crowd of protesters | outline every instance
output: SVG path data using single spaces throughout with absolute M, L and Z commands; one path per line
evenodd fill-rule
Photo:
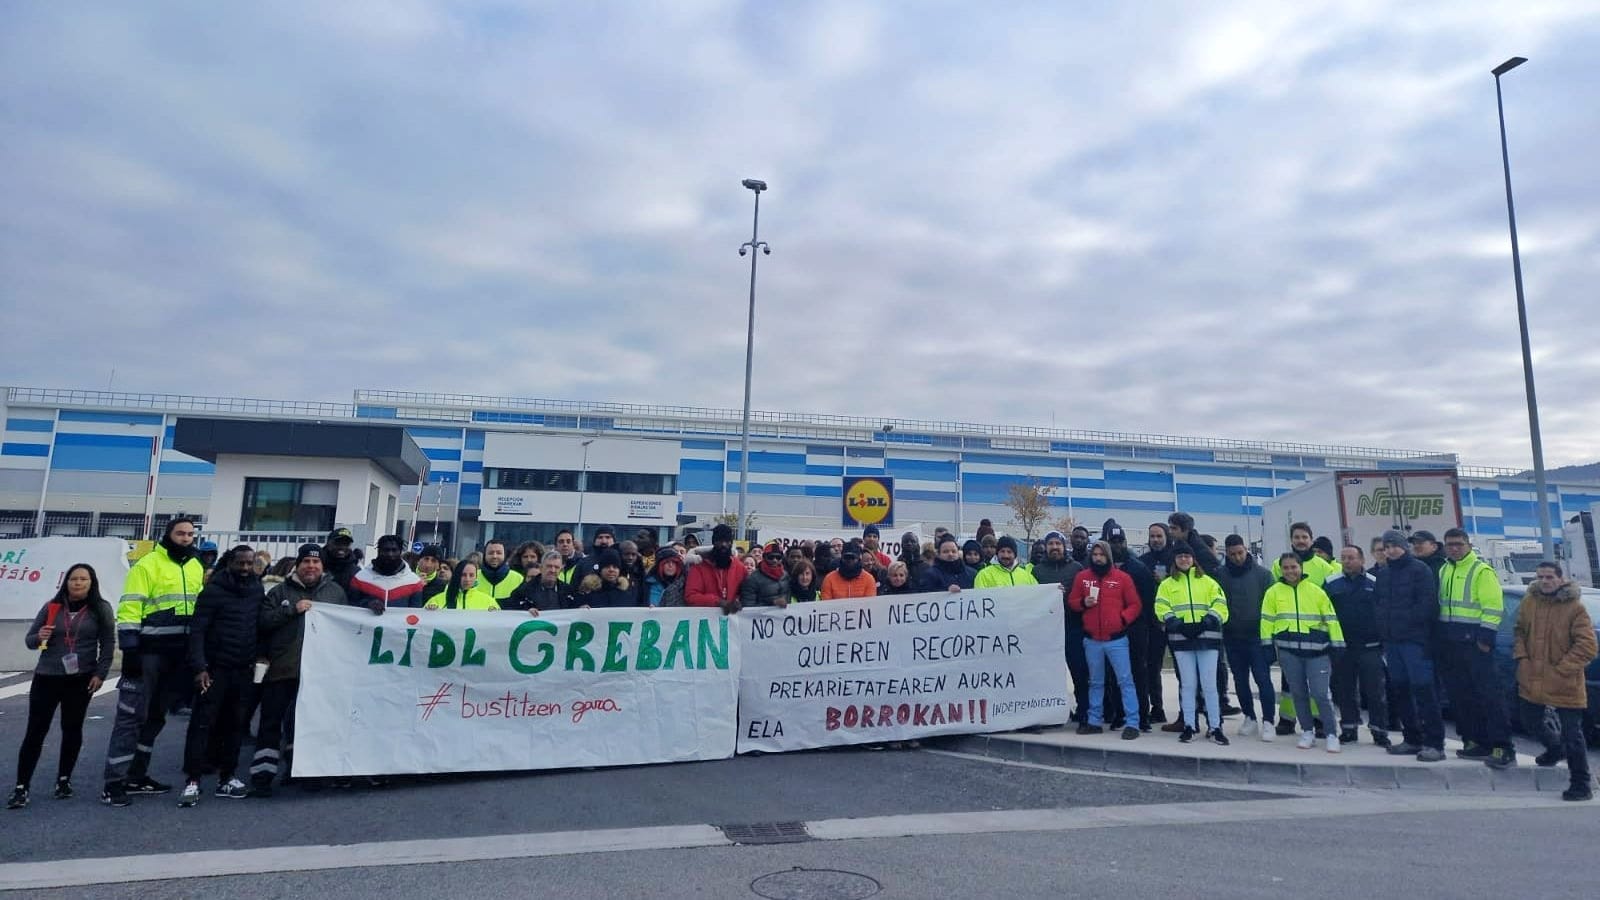
M 1234 735 L 1267 741 L 1293 736 L 1299 749 L 1339 753 L 1366 727 L 1372 742 L 1391 754 L 1433 763 L 1444 759 L 1444 727 L 1436 684 L 1442 681 L 1463 746 L 1455 755 L 1501 769 L 1517 763 L 1492 651 L 1505 605 L 1497 576 L 1473 551 L 1465 531 L 1386 533 L 1369 547 L 1337 547 L 1302 522 L 1291 526 L 1291 551 L 1264 565 L 1237 534 L 1217 539 L 1196 532 L 1193 517 L 1180 512 L 1148 527 L 1144 553 L 1133 553 L 1122 525 L 1108 519 L 1096 538 L 1082 526 L 1025 545 L 983 523 L 969 541 L 939 527 L 927 544 L 908 531 L 891 557 L 874 525 L 848 540 L 769 542 L 737 554 L 732 527 L 718 524 L 705 547 L 692 535 L 663 547 L 649 528 L 619 543 L 612 528 L 597 528 L 589 548 L 563 529 L 551 545 L 490 541 L 466 558 L 449 558 L 436 546 L 410 554 L 396 535 L 380 537 L 371 561 L 363 561 L 347 528 L 278 562 L 244 544 L 204 559 L 193 520 L 174 519 L 155 548 L 132 567 L 115 608 L 103 598 L 92 566 L 75 564 L 27 631 L 27 646 L 39 652 L 10 809 L 26 807 L 45 737 L 58 710 L 62 737 L 54 797 L 69 799 L 89 700 L 109 677 L 115 649 L 123 659 L 100 799 L 112 808 L 173 790 L 149 775 L 152 751 L 172 708 L 189 706 L 179 806 L 196 805 L 204 776 L 216 775 L 216 798 L 268 797 L 290 779 L 304 614 L 317 603 L 360 606 L 378 615 L 391 608 L 540 612 L 613 607 L 706 607 L 732 616 L 742 609 L 907 593 L 1056 584 L 1063 595 L 1066 658 L 1078 734 L 1116 733 L 1130 741 L 1159 727 L 1184 742 L 1230 743 L 1223 720 L 1241 717 Z M 1546 746 L 1538 765 L 1568 764 L 1570 801 L 1592 798 L 1583 730 L 1584 668 L 1597 654 L 1593 624 L 1557 563 L 1544 562 L 1518 611 L 1515 634 L 1519 714 Z M 1177 714 L 1169 717 L 1162 677 L 1169 653 L 1179 681 Z M 241 744 L 260 714 L 248 769 L 240 769 Z M 1240 705 L 1229 700 L 1230 673 Z

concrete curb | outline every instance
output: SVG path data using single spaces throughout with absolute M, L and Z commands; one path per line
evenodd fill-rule
M 941 749 L 1015 762 L 1099 772 L 1269 787 L 1349 787 L 1365 789 L 1398 789 L 1482 793 L 1516 791 L 1562 792 L 1570 785 L 1565 768 L 1544 769 L 1525 766 L 1499 771 L 1484 766 L 1356 765 L 1331 762 L 1308 764 L 1268 761 L 1203 758 L 1128 749 L 1110 749 L 1060 745 L 1012 738 L 1004 735 L 969 735 L 938 739 Z

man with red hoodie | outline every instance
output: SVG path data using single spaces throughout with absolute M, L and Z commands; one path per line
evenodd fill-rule
M 1067 602 L 1072 610 L 1083 614 L 1085 654 L 1089 665 L 1090 683 L 1088 718 L 1077 729 L 1077 734 L 1098 734 L 1103 732 L 1103 705 L 1105 690 L 1105 666 L 1109 661 L 1117 680 L 1124 709 L 1125 726 L 1121 735 L 1124 740 L 1135 740 L 1140 736 L 1138 700 L 1133 678 L 1127 632 L 1140 615 L 1141 601 L 1132 577 L 1113 565 L 1111 546 L 1105 541 L 1098 541 L 1089 550 L 1089 567 L 1075 575 Z
M 685 587 L 685 602 L 687 606 L 706 607 L 720 607 L 726 615 L 740 610 L 739 591 L 747 572 L 743 564 L 736 561 L 733 555 L 733 529 L 725 523 L 716 525 L 712 533 L 712 550 L 699 562 L 688 569 Z

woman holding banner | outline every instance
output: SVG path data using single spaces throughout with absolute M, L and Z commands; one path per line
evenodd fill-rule
M 90 700 L 108 675 L 115 647 L 115 618 L 110 605 L 101 597 L 97 575 L 91 565 L 80 563 L 71 566 L 55 596 L 39 611 L 25 638 L 26 647 L 40 652 L 30 687 L 28 721 L 19 756 L 16 785 L 7 803 L 7 809 L 21 809 L 29 803 L 29 786 L 57 707 L 61 710 L 61 744 L 54 798 L 69 799 L 74 793 L 70 781 L 82 744 L 83 725 Z

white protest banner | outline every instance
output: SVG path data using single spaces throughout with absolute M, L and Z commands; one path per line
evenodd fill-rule
M 1070 709 L 1064 654 L 1063 603 L 1058 586 L 1048 585 L 791 604 L 783 609 L 746 609 L 737 616 L 743 651 L 740 678 L 738 751 L 781 751 L 962 733 L 988 733 L 1067 721 Z
M 379 617 L 362 608 L 318 605 L 307 613 L 296 721 L 295 775 L 328 776 L 541 769 L 722 759 L 733 755 L 739 645 L 733 637 L 734 620 L 711 611 L 684 609 L 621 609 L 550 612 L 536 617 L 513 611 L 468 612 L 391 609 Z
M 113 537 L 87 538 L 58 536 L 23 540 L 0 540 L 0 620 L 32 620 L 39 610 L 56 592 L 69 568 L 76 563 L 87 563 L 93 567 L 98 578 L 101 596 L 115 608 L 120 597 L 128 565 L 126 559 L 128 545 L 125 540 Z

